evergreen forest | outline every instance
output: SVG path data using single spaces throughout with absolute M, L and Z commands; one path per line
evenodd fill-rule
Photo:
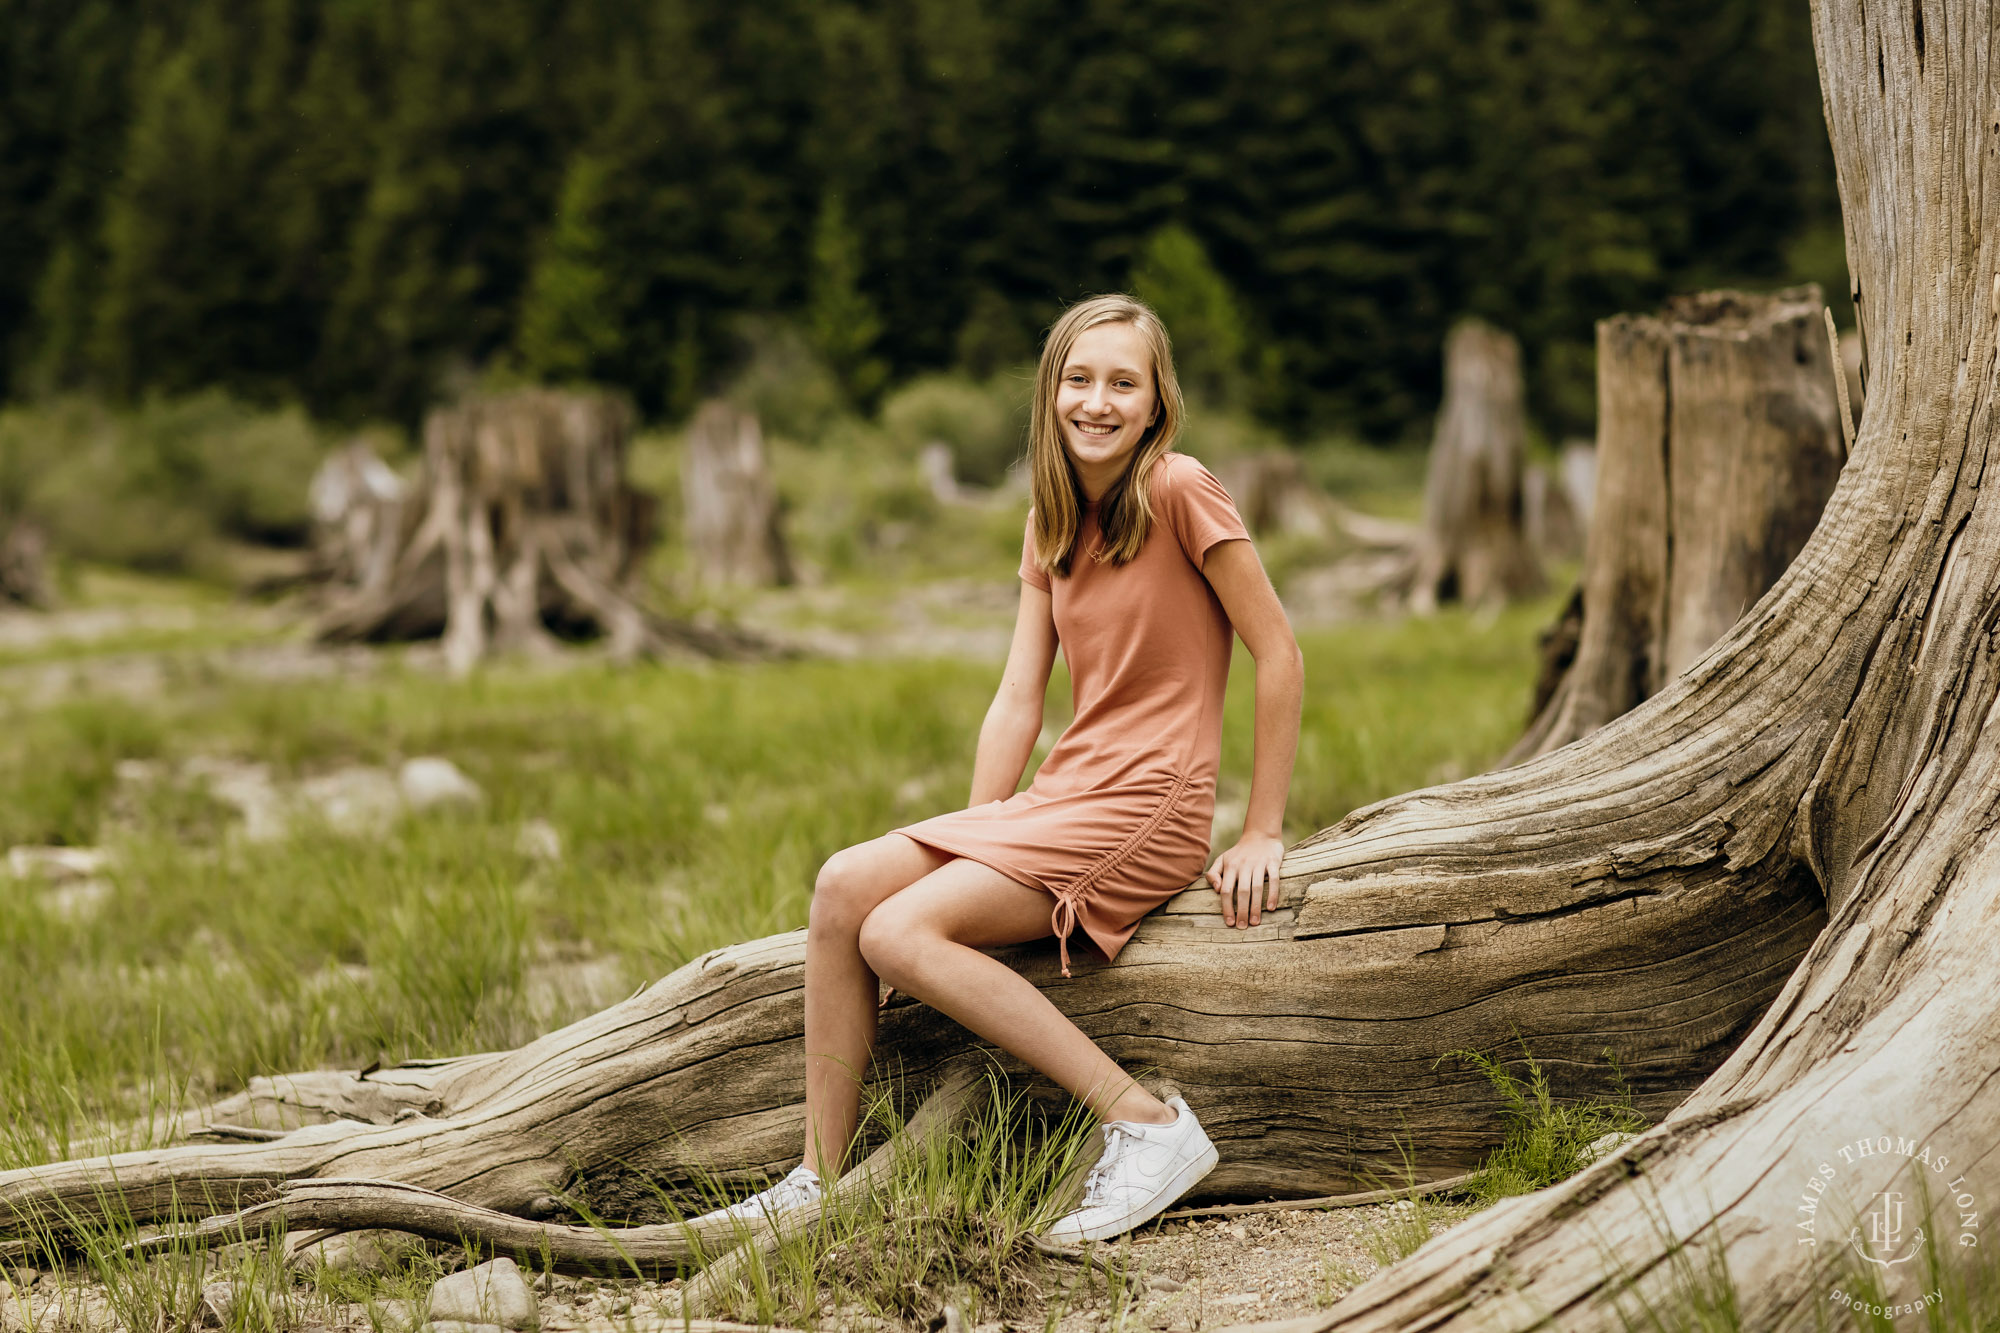
M 776 322 L 808 338 L 857 408 L 922 370 L 957 367 L 982 375 L 1021 362 L 1062 303 L 1092 291 L 1134 286 L 1160 303 L 1204 391 L 1284 427 L 1396 438 L 1420 428 L 1437 395 L 1439 345 L 1453 317 L 1480 313 L 1523 338 L 1535 415 L 1550 432 L 1589 430 L 1593 320 L 1693 286 L 1815 278 L 1845 292 L 1840 231 L 1804 3 L 1714 0 L 665 0 L 0 0 L 0 394 L 17 401 L 76 389 L 121 402 L 212 388 L 336 421 L 414 419 L 463 375 L 618 385 L 652 418 L 677 418 L 740 363 L 747 331 Z

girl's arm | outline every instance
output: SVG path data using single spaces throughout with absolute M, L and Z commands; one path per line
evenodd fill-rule
M 1259 923 L 1262 910 L 1276 910 L 1280 901 L 1279 868 L 1283 852 L 1282 821 L 1296 753 L 1304 680 L 1303 659 L 1282 607 L 1250 541 L 1233 538 L 1209 548 L 1202 569 L 1256 664 L 1253 774 L 1243 833 L 1235 845 L 1221 853 L 1206 875 L 1221 897 L 1225 923 L 1245 927 Z
M 982 725 L 976 755 L 969 805 L 976 806 L 1013 796 L 1031 756 L 1042 726 L 1045 694 L 1057 645 L 1050 593 L 1023 582 L 1015 630 L 1003 679 Z

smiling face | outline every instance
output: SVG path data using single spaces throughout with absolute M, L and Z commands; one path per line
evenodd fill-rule
M 1088 499 L 1097 499 L 1123 473 L 1159 412 L 1150 345 L 1134 323 L 1118 322 L 1097 325 L 1078 334 L 1063 365 L 1056 392 L 1055 407 L 1062 440 Z

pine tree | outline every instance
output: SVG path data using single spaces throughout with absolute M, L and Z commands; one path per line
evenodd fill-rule
M 888 366 L 873 353 L 882 332 L 882 321 L 873 303 L 861 286 L 861 259 L 857 239 L 849 226 L 840 196 L 829 192 L 823 200 L 813 236 L 811 283 L 806 323 L 814 344 L 856 404 L 869 407 L 886 382 Z
M 586 152 L 573 158 L 560 196 L 553 225 L 529 280 L 517 336 L 522 369 L 537 379 L 554 382 L 586 380 L 604 375 L 622 349 L 621 306 L 608 265 L 608 249 L 600 218 L 608 167 Z
M 1199 240 L 1181 224 L 1170 224 L 1154 233 L 1143 247 L 1131 277 L 1132 292 L 1153 307 L 1167 327 L 1174 346 L 1176 366 L 1185 389 L 1203 403 L 1216 406 L 1230 406 L 1241 394 L 1247 348 L 1245 321 L 1235 294 L 1211 263 Z

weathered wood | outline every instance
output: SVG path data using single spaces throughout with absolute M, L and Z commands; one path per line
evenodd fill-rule
M 2000 443 L 2000 179 L 1994 170 L 1993 41 L 2000 19 L 1992 0 L 1925 0 L 1904 7 L 1814 0 L 1813 28 L 1870 371 L 1856 448 L 1813 536 L 1776 587 L 1688 673 L 1640 708 L 1564 752 L 1516 770 L 1546 773 L 1598 755 L 1612 742 L 1676 746 L 1690 733 L 1744 737 L 1789 730 L 1795 742 L 1772 759 L 1797 775 L 1776 789 L 1782 841 L 1825 889 L 1831 921 L 1748 1039 L 1688 1101 L 1623 1152 L 1563 1185 L 1473 1218 L 1303 1326 L 1334 1330 L 1631 1328 L 1637 1302 L 1677 1315 L 1689 1298 L 1676 1253 L 1726 1264 L 1741 1328 L 1807 1328 L 1848 1317 L 1828 1296 L 1863 1259 L 1892 1305 L 1963 1276 L 1984 1250 L 1980 1224 L 2000 1183 L 2000 995 L 1992 983 L 1991 941 L 2000 925 L 2000 510 L 1987 483 Z M 1906 1198 L 1905 1231 L 1921 1226 L 1929 1242 L 1920 1261 L 1891 1266 L 1865 1218 L 1888 1189 Z
M 1532 793 L 1512 774 L 1361 813 L 1287 858 L 1286 905 L 1249 932 L 1222 926 L 1211 890 L 1191 889 L 1145 921 L 1115 967 L 1075 960 L 1073 979 L 1060 976 L 1052 947 L 1031 946 L 1005 953 L 1121 1062 L 1158 1071 L 1180 1086 L 1224 1152 L 1208 1192 L 1228 1198 L 1348 1193 L 1401 1166 L 1409 1144 L 1420 1182 L 1474 1167 L 1499 1134 L 1498 1110 L 1478 1073 L 1438 1058 L 1455 1049 L 1500 1050 L 1525 1039 L 1569 1094 L 1605 1095 L 1613 1086 L 1606 1050 L 1617 1053 L 1642 1110 L 1659 1116 L 1726 1055 L 1818 930 L 1821 908 L 1808 880 L 1792 873 L 1728 875 L 1712 828 L 1676 840 L 1677 814 L 1662 797 L 1684 780 L 1669 770 L 1618 783 L 1642 813 L 1618 815 L 1567 842 L 1546 832 L 1561 811 L 1607 805 L 1586 768 L 1576 784 Z M 802 934 L 794 933 L 710 953 L 624 1003 L 518 1050 L 371 1072 L 263 1081 L 215 1110 L 230 1124 L 320 1119 L 275 1142 L 172 1147 L 0 1173 L 0 1211 L 52 1206 L 89 1212 L 113 1189 L 140 1218 L 161 1217 L 179 1198 L 226 1212 L 284 1180 L 331 1176 L 401 1180 L 497 1211 L 522 1212 L 546 1194 L 583 1195 L 608 1217 L 647 1203 L 634 1171 L 683 1185 L 698 1171 L 745 1184 L 790 1167 L 801 1139 Z M 971 1039 L 932 1010 L 900 998 L 883 1014 L 883 1058 L 922 1090 Z M 1755 824 L 1735 808 L 1758 787 L 1756 750 L 1723 760 L 1708 790 L 1719 820 Z M 1483 808 L 1495 831 L 1472 841 L 1460 825 Z
M 769 472 L 758 418 L 720 399 L 707 402 L 695 415 L 688 429 L 682 476 L 688 548 L 699 580 L 713 586 L 767 586 L 791 582 L 792 570 L 780 527 L 776 491 Z
M 1543 576 L 1524 532 L 1522 475 L 1525 438 L 1525 404 L 1518 343 L 1508 334 L 1468 318 L 1454 326 L 1445 345 L 1445 381 L 1426 481 L 1424 528 L 1409 596 L 1411 607 L 1421 613 L 1453 600 L 1475 605 L 1495 604 L 1540 590 Z
M 655 533 L 654 503 L 626 479 L 625 454 L 633 419 L 628 404 L 612 395 L 523 390 L 434 410 L 426 420 L 424 467 L 414 487 L 405 489 L 372 457 L 353 446 L 330 461 L 315 480 L 314 499 L 322 566 L 335 589 L 316 629 L 320 639 L 336 641 L 440 637 L 448 666 L 462 674 L 490 652 L 548 652 L 557 636 L 600 635 L 616 660 L 646 655 L 740 656 L 757 648 L 746 636 L 671 621 L 646 611 L 628 586 Z
M 1699 657 L 1776 582 L 1810 535 L 1846 458 L 1819 288 L 1808 286 L 1767 296 L 1725 291 L 1678 299 L 1657 316 L 1619 316 L 1598 325 L 1599 444 L 1593 522 L 1581 581 L 1582 619 L 1572 660 L 1506 764 L 1558 749 L 1652 696 Z

